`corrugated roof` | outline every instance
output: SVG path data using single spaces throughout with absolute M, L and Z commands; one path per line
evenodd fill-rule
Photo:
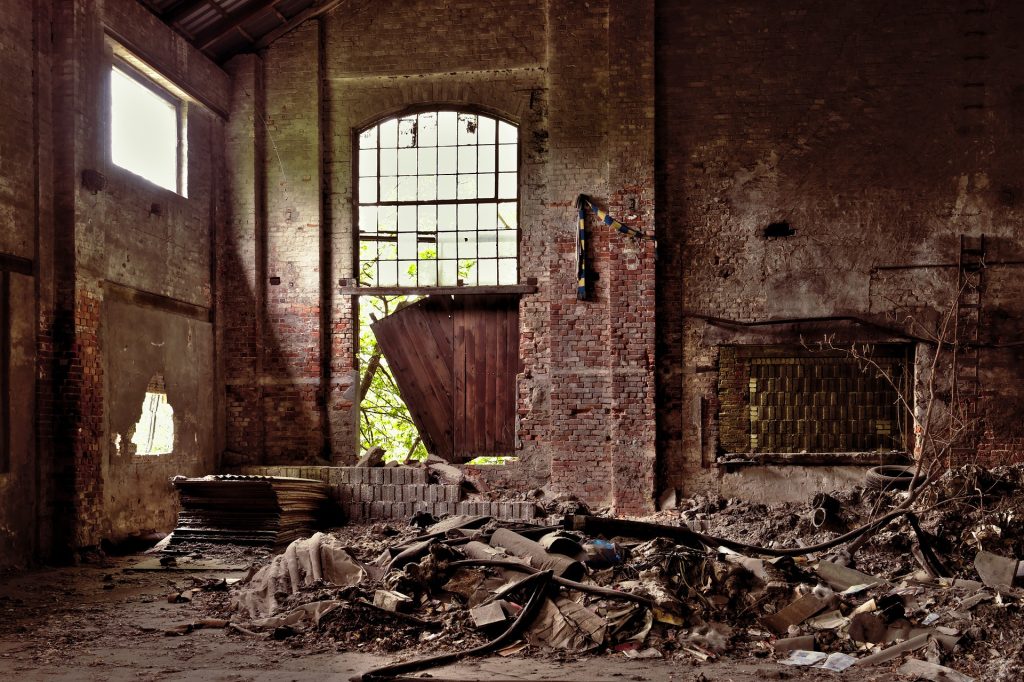
M 307 19 L 329 10 L 339 4 L 340 0 L 138 0 L 146 7 L 200 50 L 217 62 L 222 62 L 236 54 L 260 49 Z

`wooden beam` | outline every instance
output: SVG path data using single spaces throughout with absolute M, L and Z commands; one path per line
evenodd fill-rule
M 205 50 L 230 32 L 238 28 L 247 21 L 269 10 L 282 0 L 255 0 L 245 5 L 239 10 L 228 15 L 225 20 L 221 21 L 197 36 L 194 44 L 201 50 Z
M 34 265 L 32 260 L 10 254 L 0 253 L 0 272 L 12 272 L 33 277 L 34 271 Z
M 289 20 L 286 24 L 274 29 L 262 37 L 254 44 L 254 48 L 258 50 L 266 48 L 273 42 L 282 36 L 288 33 L 307 20 L 314 18 L 333 9 L 341 4 L 342 0 L 324 0 L 323 2 L 311 6 L 300 12 Z
M 532 294 L 538 292 L 538 287 L 533 285 L 505 285 L 483 286 L 441 287 L 379 287 L 346 285 L 340 287 L 339 292 L 344 295 L 373 295 L 377 296 L 386 295 L 483 295 L 510 294 Z

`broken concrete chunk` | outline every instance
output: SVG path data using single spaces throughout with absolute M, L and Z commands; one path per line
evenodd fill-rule
M 374 594 L 373 605 L 390 612 L 405 612 L 411 605 L 412 601 L 411 597 L 396 591 L 390 590 L 376 590 Z
M 490 603 L 478 606 L 470 610 L 470 615 L 476 628 L 483 630 L 507 623 L 509 619 L 504 600 L 497 600 Z
M 997 588 L 1001 587 L 1006 588 L 1012 586 L 1016 576 L 1019 562 L 1015 559 L 1006 558 L 986 551 L 980 551 L 976 556 L 974 564 L 978 574 L 986 586 Z
M 385 449 L 379 446 L 373 446 L 366 450 L 358 461 L 356 466 L 362 468 L 383 466 L 383 459 L 386 453 Z
M 921 679 L 936 682 L 974 682 L 974 678 L 970 677 L 950 668 L 918 659 L 909 659 L 897 670 L 900 674 L 905 675 L 913 679 Z
M 807 594 L 793 602 L 778 612 L 762 618 L 762 623 L 778 635 L 787 634 L 790 625 L 797 625 L 826 608 L 829 602 L 812 594 Z

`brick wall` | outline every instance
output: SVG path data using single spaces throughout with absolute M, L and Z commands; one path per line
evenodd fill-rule
M 851 314 L 915 332 L 908 319 L 933 329 L 955 297 L 959 234 L 990 235 L 989 260 L 1017 260 L 1021 252 L 1020 156 L 1012 152 L 1021 139 L 1021 84 L 1013 65 L 1021 56 L 1014 34 L 1024 22 L 1019 6 L 928 2 L 910 7 L 871 1 L 842 6 L 786 1 L 768 11 L 752 2 L 708 4 L 670 0 L 657 4 L 657 108 L 659 272 L 659 450 L 666 465 L 666 484 L 689 491 L 717 489 L 713 461 L 724 445 L 718 434 L 716 325 L 692 316 L 696 313 L 745 322 Z M 991 460 L 1019 458 L 1020 423 L 1008 416 L 1022 404 L 1016 390 L 1024 367 L 1009 349 L 981 352 L 987 433 L 982 449 Z M 1001 343 L 1020 336 L 1019 305 L 997 291 L 1017 290 L 1018 266 L 993 266 L 986 271 L 988 294 L 983 295 L 982 332 L 986 342 Z M 765 226 L 784 220 L 796 231 L 791 237 L 765 237 Z M 769 327 L 749 329 L 747 343 L 756 344 Z M 918 347 L 916 373 L 922 373 L 927 352 Z M 993 394 L 1007 392 L 1007 410 L 999 409 Z
M 239 56 L 228 67 L 246 81 L 265 79 L 265 103 L 248 96 L 237 98 L 231 121 L 228 154 L 249 174 L 250 150 L 264 142 L 255 164 L 266 172 L 265 196 L 239 187 L 238 216 L 249 216 L 256 205 L 255 229 L 224 245 L 223 263 L 238 263 L 239 271 L 225 274 L 225 291 L 267 313 L 257 339 L 280 352 L 276 366 L 249 360 L 245 338 L 247 312 L 224 330 L 228 366 L 228 448 L 235 462 L 259 463 L 287 457 L 292 463 L 311 462 L 322 452 L 338 463 L 351 462 L 355 453 L 352 299 L 336 292 L 338 280 L 352 277 L 352 131 L 410 106 L 429 104 L 482 107 L 516 121 L 520 128 L 520 279 L 536 278 L 540 292 L 522 298 L 520 312 L 523 371 L 519 379 L 519 461 L 499 477 L 522 487 L 548 482 L 632 514 L 648 509 L 653 492 L 654 448 L 653 412 L 654 244 L 634 244 L 606 226 L 592 225 L 592 267 L 599 275 L 590 302 L 575 298 L 574 200 L 587 192 L 616 216 L 642 229 L 653 230 L 653 4 L 593 3 L 582 10 L 577 3 L 524 0 L 513 5 L 390 0 L 359 11 L 340 8 L 273 44 L 262 61 Z M 262 303 L 260 279 L 276 274 L 292 284 L 285 300 L 271 289 Z M 247 407 L 274 384 L 276 413 Z M 262 411 L 264 436 L 234 425 Z M 299 216 L 289 221 L 280 214 L 295 206 Z M 266 248 L 266 264 L 248 255 Z M 322 200 L 314 191 L 322 177 Z

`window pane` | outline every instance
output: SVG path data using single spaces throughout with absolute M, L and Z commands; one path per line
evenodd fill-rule
M 398 146 L 401 148 L 407 148 L 415 146 L 416 128 L 416 116 L 399 119 Z
M 418 188 L 417 199 L 420 201 L 434 201 L 437 197 L 437 176 L 420 176 L 418 179 Z
M 480 203 L 478 206 L 478 225 L 480 230 L 493 230 L 497 228 L 497 205 L 493 203 Z
M 470 173 L 476 171 L 476 147 L 460 147 L 458 150 L 458 173 Z
M 432 147 L 437 145 L 437 114 L 434 112 L 419 114 L 419 119 L 417 141 L 419 147 Z
M 417 227 L 417 207 L 408 205 L 398 207 L 397 221 L 399 232 L 415 232 Z
M 437 207 L 437 225 L 439 231 L 454 231 L 457 227 L 456 206 L 450 205 L 441 205 Z
M 438 146 L 454 146 L 457 142 L 457 116 L 455 112 L 446 111 L 438 113 Z
M 497 257 L 497 233 L 493 231 L 482 231 L 478 233 L 478 255 L 481 259 Z
M 397 272 L 397 261 L 393 260 L 384 260 L 383 257 L 378 261 L 377 268 L 378 272 L 377 279 L 378 286 L 396 286 L 398 281 Z
M 460 204 L 458 207 L 458 231 L 468 230 L 475 231 L 477 228 L 477 219 L 476 206 L 472 204 Z
M 378 231 L 390 233 L 394 233 L 397 228 L 397 208 L 393 206 L 382 206 L 378 208 Z
M 505 202 L 498 205 L 498 215 L 499 225 L 507 229 L 517 229 L 517 205 L 513 202 Z
M 433 286 L 437 285 L 437 278 L 438 266 L 435 257 L 435 252 L 432 250 L 425 254 L 421 247 L 419 258 L 417 265 L 418 283 L 421 286 Z
M 458 277 L 457 261 L 453 260 L 443 260 L 438 262 L 438 284 L 441 286 L 456 286 Z
M 377 175 L 377 151 L 372 149 L 370 150 L 363 150 L 359 152 L 359 177 L 371 177 Z
M 379 146 L 382 148 L 397 148 L 397 137 L 398 121 L 394 118 L 381 123 L 379 127 Z
M 441 174 L 454 174 L 457 170 L 457 152 L 455 148 L 441 148 L 437 149 L 438 161 L 437 173 Z
M 458 263 L 459 267 L 458 273 L 461 280 L 465 286 L 477 286 L 477 269 L 475 259 L 461 259 Z
M 517 263 L 515 258 L 503 258 L 499 260 L 499 284 L 504 285 L 514 285 L 518 283 Z
M 398 264 L 399 282 L 399 286 L 417 286 L 417 264 L 415 260 L 399 260 Z
M 397 150 L 388 149 L 380 150 L 380 175 L 387 176 L 397 175 Z
M 438 258 L 443 259 L 455 259 L 457 252 L 457 233 L 451 232 L 439 232 L 437 236 L 437 248 Z
M 397 201 L 415 201 L 417 196 L 418 187 L 417 186 L 417 178 L 414 176 L 400 176 L 398 182 Z
M 130 76 L 116 68 L 111 70 L 111 158 L 115 164 L 171 191 L 178 191 L 178 129 L 177 106 Z
M 398 235 L 397 254 L 399 259 L 414 259 L 417 253 L 416 232 L 405 232 Z
M 473 199 L 477 197 L 477 177 L 473 174 L 461 174 L 457 176 L 458 178 L 458 199 Z
M 496 121 L 490 117 L 480 116 L 478 123 L 478 131 L 477 133 L 478 143 L 482 145 L 493 144 L 496 138 Z
M 495 159 L 495 146 L 482 146 L 478 148 L 478 170 L 481 172 L 494 172 L 496 160 Z
M 418 171 L 420 175 L 436 173 L 437 165 L 437 150 L 434 148 L 423 149 L 422 147 L 419 151 Z
M 437 206 L 420 206 L 417 213 L 418 219 L 418 231 L 421 233 L 437 231 Z
M 477 136 L 477 116 L 472 114 L 459 114 L 458 135 L 458 145 L 471 145 L 476 144 Z
M 456 176 L 451 175 L 438 176 L 437 196 L 438 200 L 454 200 L 456 197 Z
M 490 173 L 488 174 L 482 174 L 478 175 L 477 189 L 479 198 L 495 198 L 495 174 Z
M 359 181 L 359 203 L 375 203 L 377 200 L 377 177 L 371 177 L 369 178 L 361 178 Z
M 515 257 L 517 254 L 517 232 L 509 230 L 504 230 L 497 233 L 498 245 L 498 255 L 501 257 Z
M 500 198 L 516 198 L 517 182 L 517 173 L 499 173 L 498 193 Z
M 478 264 L 477 275 L 478 279 L 477 284 L 481 286 L 494 285 L 498 284 L 498 262 L 495 260 L 480 260 Z
M 359 216 L 359 231 L 365 233 L 377 233 L 377 207 L 373 206 L 365 206 L 359 208 L 358 212 Z
M 378 126 L 374 126 L 360 134 L 359 143 L 360 149 L 369 149 L 377 147 Z
M 458 252 L 458 256 L 460 260 L 475 260 L 477 256 L 476 232 L 464 232 L 460 231 L 458 234 L 458 242 L 457 246 Z
M 517 129 L 513 126 L 505 122 L 499 122 L 498 129 L 499 127 L 499 143 L 512 143 L 518 141 Z
M 510 145 L 504 144 L 499 146 L 499 171 L 517 171 L 517 145 Z
M 393 176 L 380 177 L 379 201 L 386 202 L 395 201 L 397 196 L 397 177 Z
M 417 175 L 417 149 L 402 149 L 398 151 L 398 175 Z

